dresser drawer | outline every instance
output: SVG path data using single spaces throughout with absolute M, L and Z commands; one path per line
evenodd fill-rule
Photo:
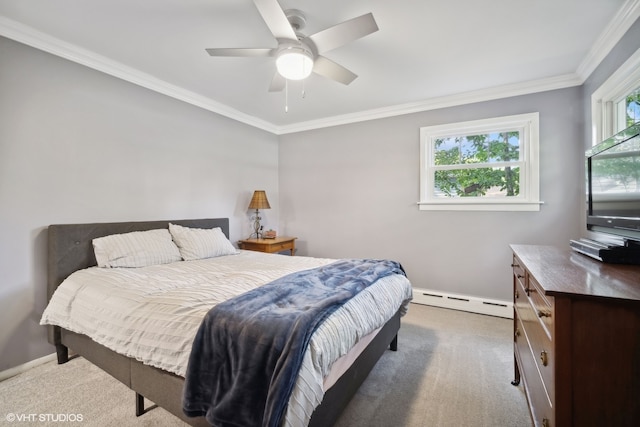
M 530 276 L 528 278 L 528 284 L 529 296 L 534 310 L 547 334 L 551 340 L 553 338 L 553 320 L 553 297 L 547 297 L 541 287 L 537 282 L 534 277 Z
M 555 362 L 552 342 L 533 307 L 533 303 L 532 299 L 526 296 L 526 291 L 519 286 L 516 288 L 518 296 L 515 301 L 515 305 L 520 325 L 520 338 L 524 338 L 527 342 L 528 347 L 534 361 L 538 375 L 542 378 L 544 387 L 551 401 L 554 402 L 554 374 Z
M 524 332 L 525 328 L 522 322 L 518 318 L 516 329 L 515 349 L 522 380 L 526 389 L 533 420 L 536 427 L 547 427 L 554 426 L 554 417 L 552 401 L 539 372 L 537 363 L 532 353 L 526 336 Z

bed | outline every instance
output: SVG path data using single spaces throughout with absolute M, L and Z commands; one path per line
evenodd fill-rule
M 135 392 L 136 415 L 142 415 L 148 408 L 144 408 L 144 397 L 191 425 L 209 425 L 203 417 L 192 418 L 184 415 L 182 404 L 184 377 L 169 369 L 163 369 L 133 357 L 124 355 L 98 343 L 87 335 L 54 325 L 48 325 L 48 341 L 55 346 L 59 364 L 69 361 L 69 351 L 82 356 L 116 378 Z M 48 282 L 48 296 L 49 300 L 64 280 L 74 272 L 96 266 L 96 258 L 92 241 L 97 238 L 118 234 L 168 228 L 170 224 L 199 229 L 210 229 L 218 227 L 228 239 L 229 223 L 228 218 L 187 220 L 139 222 L 53 225 L 49 227 Z M 330 387 L 325 390 L 320 405 L 314 408 L 308 426 L 330 426 L 334 423 L 384 351 L 388 348 L 395 351 L 397 347 L 397 333 L 400 327 L 400 318 L 407 306 L 410 294 L 382 325 L 364 339 L 359 349 L 349 352 L 356 355 L 355 360 L 338 369 L 339 376 L 332 379 Z M 281 255 L 259 254 L 268 257 L 287 258 Z M 244 256 L 257 256 L 257 252 Z

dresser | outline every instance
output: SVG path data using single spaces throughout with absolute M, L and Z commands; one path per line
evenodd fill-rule
M 512 268 L 513 272 L 515 386 L 523 383 L 534 426 L 640 426 L 640 266 L 605 264 L 575 252 L 548 246 L 526 245 L 510 245 L 513 252 Z

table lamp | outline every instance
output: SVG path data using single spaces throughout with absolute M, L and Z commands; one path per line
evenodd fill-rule
M 262 237 L 262 233 L 261 231 L 262 227 L 260 223 L 261 219 L 259 209 L 271 209 L 265 191 L 261 190 L 256 190 L 253 194 L 251 201 L 247 209 L 255 209 L 254 222 L 254 231 L 250 237 L 251 239 L 254 235 L 258 239 Z

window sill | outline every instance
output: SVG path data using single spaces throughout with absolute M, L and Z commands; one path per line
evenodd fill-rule
M 539 201 L 534 201 L 500 202 L 492 203 L 472 201 L 445 201 L 441 202 L 418 202 L 419 210 L 424 211 L 540 211 L 540 205 L 545 202 Z

